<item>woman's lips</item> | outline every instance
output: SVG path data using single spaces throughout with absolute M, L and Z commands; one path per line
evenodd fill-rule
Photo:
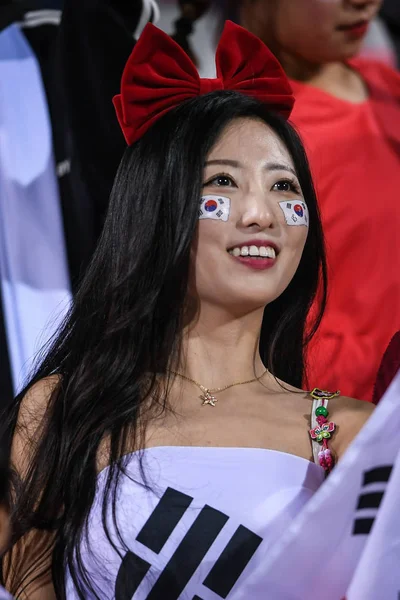
M 252 269 L 257 270 L 265 270 L 270 268 L 274 266 L 276 262 L 276 259 L 260 257 L 245 256 L 241 256 L 235 257 L 237 256 L 230 255 L 232 259 L 241 263 L 245 266 Z
M 360 22 L 350 26 L 339 27 L 340 30 L 345 32 L 346 33 L 351 37 L 357 39 L 362 37 L 366 34 L 369 27 L 369 22 L 367 21 L 365 22 Z

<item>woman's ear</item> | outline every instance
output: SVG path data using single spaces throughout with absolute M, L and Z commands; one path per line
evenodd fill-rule
M 190 35 L 193 33 L 193 27 L 195 22 L 204 15 L 211 5 L 211 0 L 179 0 L 181 15 L 179 19 L 175 23 L 175 32 L 172 37 L 182 48 L 188 55 L 196 66 L 198 66 L 198 62 L 189 40 Z
M 10 522 L 9 515 L 8 511 L 4 505 L 0 505 L 0 556 L 1 556 L 7 545 L 9 539 L 10 533 Z

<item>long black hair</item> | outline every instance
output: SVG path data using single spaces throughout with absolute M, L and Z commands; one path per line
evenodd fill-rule
M 54 542 L 36 558 L 36 569 L 50 552 L 52 559 L 52 577 L 58 598 L 65 599 L 64 569 L 68 569 L 83 599 L 88 589 L 97 597 L 80 558 L 79 548 L 96 491 L 97 460 L 100 443 L 106 438 L 110 441 L 107 476 L 103 506 L 115 506 L 118 481 L 125 462 L 120 458 L 133 446 L 140 447 L 144 406 L 150 405 L 160 411 L 168 408 L 168 373 L 178 366 L 190 267 L 190 251 L 196 231 L 206 157 L 227 125 L 237 118 L 257 118 L 268 124 L 285 144 L 292 157 L 310 214 L 309 233 L 298 269 L 288 288 L 265 309 L 260 341 L 261 358 L 273 374 L 288 383 L 300 387 L 303 379 L 305 349 L 321 318 L 326 294 L 326 270 L 322 228 L 315 194 L 306 156 L 297 133 L 283 118 L 270 112 L 256 100 L 234 92 L 219 91 L 187 101 L 164 116 L 138 141 L 127 149 L 116 176 L 104 229 L 95 254 L 63 325 L 50 345 L 31 379 L 10 410 L 7 421 L 10 432 L 14 432 L 22 399 L 33 385 L 51 375 L 59 375 L 59 381 L 50 399 L 42 432 L 26 474 L 12 493 L 14 532 L 9 556 L 17 551 L 16 541 L 33 529 L 54 532 Z M 311 323 L 308 315 L 320 284 L 322 291 L 321 306 Z M 27 582 L 14 582 L 12 591 L 17 594 Z M 161 388 L 159 374 L 165 374 Z

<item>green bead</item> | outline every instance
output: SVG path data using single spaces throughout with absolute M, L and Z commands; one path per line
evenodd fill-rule
M 328 415 L 328 411 L 326 407 L 322 406 L 321 406 L 317 408 L 315 412 L 316 416 L 323 416 L 326 418 Z

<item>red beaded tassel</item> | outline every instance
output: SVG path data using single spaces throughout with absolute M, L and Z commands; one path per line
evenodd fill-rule
M 322 445 L 320 452 L 318 454 L 319 463 L 328 474 L 331 471 L 334 465 L 334 458 L 328 446 L 328 441 L 331 437 L 336 427 L 335 423 L 327 420 L 329 413 L 325 405 L 329 399 L 340 395 L 339 391 L 332 393 L 315 388 L 309 393 L 313 398 L 322 402 L 321 406 L 318 406 L 315 411 L 316 419 L 318 425 L 314 428 L 310 430 L 310 435 L 312 439 Z

